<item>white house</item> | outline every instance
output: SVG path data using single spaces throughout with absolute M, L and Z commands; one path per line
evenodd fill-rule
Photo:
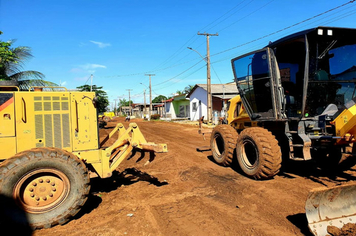
M 166 100 L 163 101 L 163 102 L 165 105 L 165 118 L 175 118 L 175 116 L 173 104 L 172 101 L 173 103 L 173 98 L 170 99 Z
M 238 95 L 238 91 L 235 83 L 229 83 L 227 84 L 212 84 L 211 87 L 212 99 L 212 103 L 213 117 L 215 112 L 221 117 L 222 110 L 224 113 L 226 109 L 226 104 L 228 100 Z M 187 96 L 190 100 L 190 119 L 194 121 L 199 120 L 203 116 L 207 118 L 207 84 L 196 84 L 189 94 Z

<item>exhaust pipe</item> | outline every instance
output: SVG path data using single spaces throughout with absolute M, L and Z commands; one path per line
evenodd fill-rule
M 345 185 L 329 188 L 319 188 L 311 190 L 308 196 L 305 207 L 308 224 L 310 230 L 313 234 L 317 236 L 321 236 L 330 235 L 328 232 L 328 226 L 330 230 L 335 227 L 341 230 L 344 225 L 348 223 L 356 224 L 356 184 L 349 185 Z

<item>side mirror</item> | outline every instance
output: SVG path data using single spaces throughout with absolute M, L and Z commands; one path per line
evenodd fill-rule
M 96 105 L 98 101 L 98 97 L 96 96 L 95 96 L 92 101 L 93 104 L 96 109 L 97 107 Z

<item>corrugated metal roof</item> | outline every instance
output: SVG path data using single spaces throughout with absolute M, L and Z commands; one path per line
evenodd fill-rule
M 213 96 L 222 97 L 224 93 L 225 95 L 230 94 L 235 96 L 238 94 L 238 90 L 236 84 L 234 83 L 230 83 L 228 84 L 211 84 L 211 92 Z M 188 97 L 199 87 L 200 87 L 207 91 L 207 84 L 196 84 L 189 94 L 186 96 Z
M 236 96 L 238 94 L 230 94 L 220 95 L 214 94 L 211 96 L 215 97 L 219 97 L 218 98 L 226 100 L 227 99 L 228 100 Z

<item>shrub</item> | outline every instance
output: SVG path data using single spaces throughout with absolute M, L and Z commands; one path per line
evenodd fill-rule
M 154 114 L 152 115 L 151 116 L 151 120 L 159 120 L 160 119 L 160 115 L 158 114 Z

